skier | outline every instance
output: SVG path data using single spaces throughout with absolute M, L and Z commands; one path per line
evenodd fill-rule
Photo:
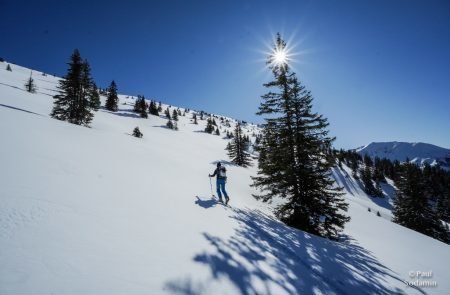
M 229 197 L 225 190 L 226 178 L 227 180 L 226 172 L 226 168 L 221 166 L 221 162 L 217 162 L 217 167 L 212 175 L 209 175 L 209 177 L 213 177 L 216 176 L 216 185 L 217 193 L 219 198 L 219 202 L 223 203 L 222 196 L 222 191 L 225 197 L 225 205 L 227 205 L 229 201 Z

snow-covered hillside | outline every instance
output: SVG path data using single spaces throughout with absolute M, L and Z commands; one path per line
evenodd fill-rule
M 119 113 L 112 113 L 102 109 L 96 113 L 90 129 L 49 118 L 58 78 L 32 71 L 38 88 L 36 95 L 26 92 L 23 86 L 30 73 L 29 69 L 11 64 L 12 72 L 6 71 L 6 63 L 0 62 L 0 294 L 327 294 L 447 294 L 450 289 L 447 272 L 450 261 L 450 247 L 445 244 L 391 222 L 392 182 L 384 185 L 385 199 L 373 199 L 365 194 L 346 166 L 334 169 L 333 174 L 339 184 L 345 188 L 351 220 L 346 226 L 343 242 L 334 242 L 285 226 L 273 217 L 269 207 L 252 199 L 251 176 L 256 174 L 256 166 L 245 169 L 229 164 L 225 149 L 227 141 L 224 137 L 204 133 L 205 120 L 196 125 L 191 122 L 191 113 L 180 117 L 178 132 L 165 128 L 166 118 L 153 116 L 143 119 L 132 112 L 133 99 L 120 95 Z M 211 196 L 211 184 L 208 176 L 220 159 L 228 168 L 228 191 L 231 197 L 230 208 L 219 205 Z M 426 279 L 437 283 L 436 287 L 408 287 L 406 282 Z M 137 125 L 145 136 L 140 140 L 129 135 Z M 419 277 L 417 272 L 432 272 L 432 278 Z M 248 125 L 247 134 L 257 131 L 253 125 Z
M 357 149 L 357 151 L 362 155 L 366 154 L 373 158 L 377 157 L 392 160 L 397 160 L 402 162 L 408 159 L 412 162 L 422 166 L 426 164 L 433 165 L 440 165 L 441 167 L 450 168 L 450 149 L 448 149 L 425 143 L 392 142 L 373 142 L 365 146 Z

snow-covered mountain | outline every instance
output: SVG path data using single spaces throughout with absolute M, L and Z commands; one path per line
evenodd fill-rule
M 134 98 L 120 94 L 119 112 L 112 113 L 102 109 L 97 112 L 90 129 L 49 118 L 59 78 L 33 71 L 38 90 L 34 95 L 24 90 L 24 83 L 30 75 L 30 69 L 11 64 L 12 72 L 6 71 L 6 61 L 0 63 L 0 294 L 249 294 L 447 294 L 450 289 L 447 270 L 450 260 L 449 246 L 431 238 L 391 222 L 393 182 L 383 184 L 384 199 L 374 199 L 366 195 L 348 167 L 334 168 L 333 175 L 346 194 L 351 218 L 345 229 L 343 242 L 334 242 L 286 226 L 273 217 L 270 206 L 258 202 L 250 195 L 257 192 L 249 185 L 257 167 L 243 168 L 230 164 L 226 155 L 224 131 L 233 129 L 221 124 L 222 136 L 204 134 L 205 120 L 193 125 L 190 112 L 178 122 L 179 132 L 165 128 L 166 118 L 154 116 L 144 120 L 132 112 Z M 208 177 L 220 159 L 228 168 L 228 191 L 231 197 L 231 208 L 220 206 L 211 196 L 214 185 Z M 436 287 L 409 287 L 407 282 L 436 282 Z M 139 139 L 129 135 L 137 125 L 145 136 Z M 250 135 L 258 129 L 250 123 L 245 131 Z
M 388 142 L 373 142 L 365 146 L 355 150 L 362 155 L 366 154 L 373 158 L 377 157 L 392 160 L 398 160 L 402 162 L 406 161 L 408 159 L 412 162 L 422 166 L 428 164 L 433 166 L 438 165 L 442 167 L 450 167 L 450 149 L 439 147 L 428 143 Z

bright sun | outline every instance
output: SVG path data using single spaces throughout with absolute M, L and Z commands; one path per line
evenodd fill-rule
M 281 49 L 277 49 L 273 54 L 273 60 L 275 64 L 280 65 L 286 64 L 288 60 L 287 54 L 285 50 Z
M 296 64 L 303 62 L 298 59 L 308 52 L 305 50 L 298 51 L 297 46 L 304 41 L 294 42 L 294 35 L 291 36 L 286 42 L 282 39 L 280 34 L 278 34 L 270 39 L 271 43 L 264 42 L 265 48 L 264 50 L 257 50 L 265 56 L 259 60 L 262 62 L 264 61 L 264 68 L 260 71 L 265 71 L 268 69 L 272 70 L 276 70 L 295 71 Z

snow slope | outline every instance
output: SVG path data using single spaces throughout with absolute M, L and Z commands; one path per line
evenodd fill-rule
M 433 166 L 438 164 L 445 168 L 450 168 L 450 149 L 448 149 L 425 143 L 391 142 L 372 142 L 370 144 L 356 150 L 362 155 L 366 154 L 373 158 L 377 157 L 392 160 L 398 160 L 402 162 L 408 159 L 412 162 L 422 166 L 428 164 Z
M 102 109 L 96 113 L 91 129 L 48 118 L 58 78 L 33 71 L 39 92 L 31 95 L 22 89 L 31 70 L 12 64 L 12 72 L 5 71 L 6 63 L 0 63 L 0 294 L 284 294 L 446 294 L 450 287 L 446 274 L 450 259 L 450 246 L 390 222 L 389 199 L 376 203 L 364 193 L 345 167 L 333 171 L 335 178 L 345 187 L 352 221 L 346 226 L 344 242 L 334 242 L 287 227 L 273 218 L 268 207 L 252 199 L 251 176 L 256 174 L 256 166 L 246 169 L 228 164 L 225 150 L 226 142 L 222 137 L 203 133 L 205 121 L 199 121 L 199 125 L 192 124 L 188 116 L 179 118 L 179 132 L 164 128 L 166 121 L 163 117 L 140 118 L 131 111 L 133 99 L 120 95 L 119 113 L 111 113 Z M 231 209 L 218 205 L 212 198 L 208 173 L 212 172 L 218 159 L 228 166 L 228 191 L 231 197 Z M 404 282 L 412 280 L 409 271 L 430 271 L 439 286 L 431 288 L 408 287 Z M 145 136 L 140 140 L 129 135 L 137 125 Z M 382 217 L 376 217 L 375 212 L 380 210 Z

